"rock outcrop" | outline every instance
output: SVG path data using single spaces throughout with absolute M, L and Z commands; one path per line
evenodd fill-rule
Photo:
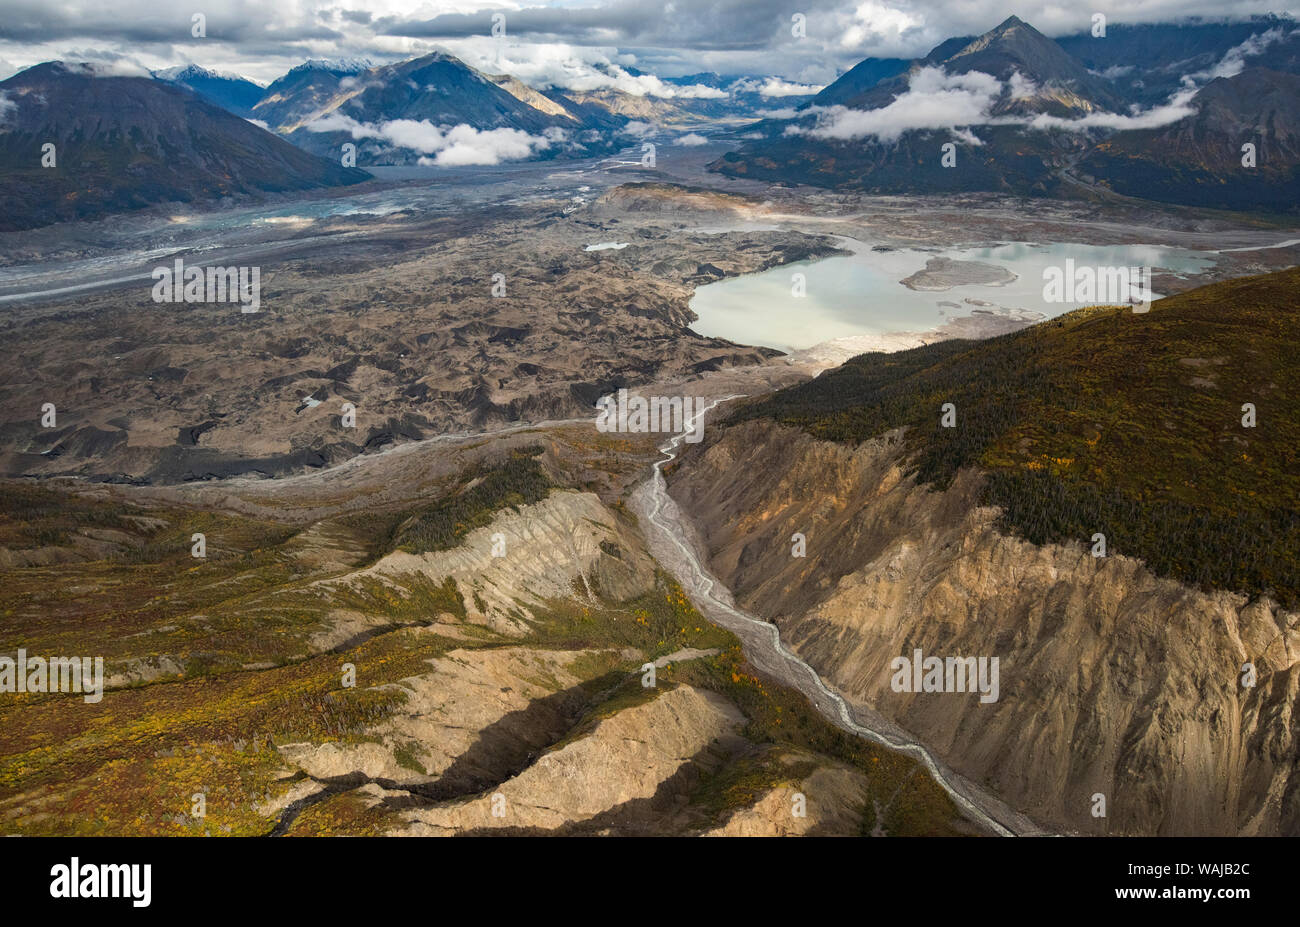
M 1116 556 L 1095 559 L 1082 545 L 1037 547 L 997 529 L 997 510 L 979 505 L 980 474 L 966 470 L 942 493 L 920 486 L 907 474 L 897 433 L 851 449 L 768 423 L 728 427 L 715 442 L 688 451 L 669 488 L 699 529 L 715 574 L 730 586 L 743 608 L 776 621 L 785 639 L 835 687 L 902 724 L 939 752 L 947 763 L 1042 823 L 1069 832 L 1100 834 L 1300 834 L 1300 766 L 1293 715 L 1300 681 L 1300 615 L 1243 595 L 1203 591 L 1151 574 L 1139 560 Z M 999 699 L 983 704 L 977 692 L 894 692 L 891 661 L 920 649 L 926 656 L 999 657 Z M 807 556 L 792 556 L 792 535 L 807 538 Z M 1254 666 L 1254 686 L 1243 686 L 1244 664 Z M 1106 817 L 1093 816 L 1101 795 Z

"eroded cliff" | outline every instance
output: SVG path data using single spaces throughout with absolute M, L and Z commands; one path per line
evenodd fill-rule
M 980 472 L 965 468 L 945 491 L 932 491 L 909 476 L 899 431 L 853 447 L 817 440 L 799 430 L 766 422 L 749 422 L 714 431 L 707 442 L 687 451 L 669 479 L 671 492 L 692 518 L 708 551 L 711 569 L 732 589 L 740 606 L 775 621 L 786 639 L 827 681 L 914 732 L 954 768 L 1044 824 L 1070 832 L 1122 834 L 1292 834 L 1300 832 L 1300 784 L 1293 713 L 1300 677 L 1300 616 L 1269 601 L 1223 591 L 1206 592 L 1152 574 L 1139 560 L 1121 556 L 1096 557 L 1082 544 L 1037 546 L 998 530 L 996 508 L 979 505 Z M 998 700 L 984 703 L 977 692 L 894 692 L 891 662 L 918 649 L 926 655 L 999 658 Z M 797 533 L 806 537 L 806 557 L 793 556 Z M 1255 666 L 1255 685 L 1243 686 L 1245 663 Z M 1105 817 L 1094 816 L 1099 794 L 1105 797 Z

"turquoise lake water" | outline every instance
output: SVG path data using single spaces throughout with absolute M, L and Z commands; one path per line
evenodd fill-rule
M 1048 303 L 1044 298 L 1044 269 L 1073 259 L 1076 266 L 1152 267 L 1180 274 L 1197 274 L 1214 263 L 1214 256 L 1190 250 L 1150 245 L 1095 246 L 1063 243 L 1015 243 L 976 249 L 872 251 L 869 245 L 850 241 L 844 246 L 859 249 L 855 254 L 793 264 L 698 287 L 689 305 L 700 318 L 691 327 L 700 334 L 752 345 L 763 345 L 787 351 L 803 349 L 832 339 L 854 335 L 930 331 L 954 316 L 966 316 L 979 309 L 999 307 L 1024 310 L 1051 318 L 1081 306 L 1073 303 Z M 1003 286 L 965 285 L 942 291 L 914 291 L 899 282 L 925 267 L 927 260 L 937 257 L 999 265 L 1018 275 L 1016 280 Z M 792 274 L 803 273 L 806 278 L 806 296 L 792 296 Z

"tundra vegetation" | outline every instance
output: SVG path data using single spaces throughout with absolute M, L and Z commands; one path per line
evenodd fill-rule
M 1300 556 L 1300 401 L 1291 370 L 1294 346 L 1300 337 L 1300 268 L 1214 284 L 1156 301 L 1146 314 L 1125 307 L 1088 307 L 1021 331 L 981 342 L 952 340 L 893 354 L 866 353 L 813 380 L 738 409 L 732 420 L 768 418 L 803 429 L 817 438 L 855 444 L 900 428 L 918 480 L 945 489 L 961 468 L 977 467 L 986 474 L 982 501 L 1001 507 L 1001 525 L 1035 543 L 1089 543 L 1095 532 L 1106 535 L 1108 553 L 1140 557 L 1155 573 L 1200 586 L 1273 597 L 1288 608 L 1300 603 L 1300 577 L 1294 566 Z M 955 404 L 956 427 L 942 426 L 941 406 Z M 1247 402 L 1255 407 L 1255 426 L 1247 427 Z
M 738 708 L 744 722 L 718 762 L 691 764 L 672 784 L 685 798 L 671 815 L 616 809 L 594 821 L 573 820 L 558 832 L 691 832 L 719 826 L 776 788 L 796 789 L 811 771 L 829 766 L 853 771 L 861 785 L 860 830 L 900 834 L 971 834 L 975 830 L 916 762 L 845 733 L 821 717 L 799 693 L 759 679 L 733 635 L 707 622 L 668 576 L 656 573 L 648 591 L 616 602 L 575 585 L 574 594 L 511 611 L 522 631 L 476 622 L 483 599 L 471 611 L 456 580 L 435 574 L 374 575 L 365 569 L 395 550 L 447 551 L 502 511 L 527 507 L 566 487 L 568 462 L 554 462 L 540 444 L 490 456 L 441 483 L 432 501 L 290 525 L 269 505 L 256 517 L 169 504 L 136 504 L 110 494 L 14 484 L 1 494 L 0 529 L 10 561 L 0 585 L 0 649 L 60 653 L 72 646 L 107 655 L 108 676 L 145 665 L 154 671 L 118 679 L 97 706 L 60 694 L 16 694 L 0 700 L 0 829 L 21 834 L 140 835 L 379 834 L 398 828 L 411 805 L 474 797 L 482 783 L 434 785 L 379 802 L 358 790 L 362 777 L 330 782 L 307 802 L 293 800 L 309 778 L 277 751 L 284 743 L 376 744 L 378 727 L 412 712 L 410 680 L 429 675 L 432 661 L 457 662 L 469 654 L 525 648 L 538 654 L 580 652 L 568 670 L 581 681 L 574 691 L 543 675 L 530 680 L 573 704 L 563 732 L 541 755 L 593 735 L 600 722 L 685 684 L 714 693 Z M 315 638 L 338 612 L 367 616 L 368 630 L 321 650 Z M 654 688 L 642 686 L 642 665 L 685 649 L 705 654 L 659 667 Z M 418 752 L 402 744 L 393 750 L 399 767 L 422 773 Z M 623 563 L 636 552 L 607 539 L 599 555 Z M 192 558 L 189 537 L 198 530 L 208 536 L 208 558 Z M 635 536 L 634 520 L 613 499 L 614 519 Z M 356 667 L 356 686 L 343 684 L 343 665 Z M 205 814 L 194 813 L 196 794 L 204 795 Z M 604 446 L 588 450 L 593 461 L 603 460 Z

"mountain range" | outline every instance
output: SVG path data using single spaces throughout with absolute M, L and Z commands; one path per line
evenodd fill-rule
M 661 79 L 632 68 L 606 68 L 607 85 L 582 91 L 530 86 L 509 73 L 487 74 L 442 51 L 387 65 L 364 59 L 308 60 L 265 87 L 240 77 L 191 65 L 153 72 L 153 78 L 116 76 L 94 66 L 46 62 L 0 83 L 0 155 L 8 168 L 0 187 L 10 204 L 0 228 L 17 229 L 178 201 L 187 202 L 360 182 L 366 175 L 343 165 L 344 145 L 356 145 L 356 167 L 427 163 L 442 166 L 609 154 L 633 144 L 646 125 L 681 129 L 712 126 L 741 135 L 742 143 L 709 166 L 726 176 L 883 194 L 924 194 L 989 191 L 1033 196 L 1134 197 L 1202 207 L 1290 212 L 1300 209 L 1300 120 L 1296 93 L 1300 64 L 1300 29 L 1291 18 L 1270 16 L 1237 23 L 1116 26 L 1104 37 L 1068 36 L 1054 41 L 1013 15 L 984 35 L 953 37 L 916 60 L 867 58 L 821 90 L 775 78 L 704 73 Z M 615 89 L 623 78 L 660 82 L 658 95 Z M 45 144 L 55 144 L 57 167 L 40 165 Z
M 1006 192 L 1019 194 L 1104 196 L 1116 193 L 1190 205 L 1281 211 L 1300 209 L 1293 194 L 1300 164 L 1293 142 L 1299 127 L 1295 90 L 1300 34 L 1293 20 L 1270 17 L 1219 34 L 1203 25 L 1152 27 L 1117 32 L 1116 45 L 1133 53 L 1135 41 L 1154 45 L 1150 56 L 1118 53 L 1099 38 L 1089 44 L 1079 37 L 1054 42 L 1014 15 L 981 37 L 950 39 L 915 61 L 866 59 L 801 107 L 793 120 L 769 119 L 755 126 L 756 137 L 711 165 L 725 175 L 880 193 Z M 1243 164 L 1243 144 L 1256 146 L 1256 167 Z
M 1236 209 L 1296 207 L 1300 199 L 1300 75 L 1254 67 L 1234 76 L 1215 78 L 1194 97 L 1197 113 L 1163 128 L 1124 132 L 1095 146 L 1078 164 L 1081 170 L 1101 178 L 1116 192 L 1131 196 L 1210 207 Z M 1255 165 L 1248 168 L 1243 165 L 1243 144 L 1255 146 Z
M 0 218 L 0 230 L 9 231 L 138 209 L 161 202 L 193 202 L 242 195 L 294 191 L 358 183 L 370 175 L 313 155 L 211 103 L 188 88 L 164 80 L 130 76 L 104 76 L 91 66 L 52 62 L 27 69 L 0 84 L 0 163 L 5 164 L 0 196 L 7 206 Z
M 353 142 L 358 145 L 358 164 L 405 164 L 427 155 L 437 156 L 446 146 L 448 129 L 467 125 L 477 132 L 507 132 L 532 155 L 553 156 L 557 153 L 591 154 L 609 151 L 615 143 L 611 135 L 628 120 L 607 112 L 583 110 L 558 95 L 549 98 L 514 80 L 488 77 L 451 55 L 435 52 L 422 57 L 349 74 L 317 67 L 297 69 L 270 87 L 266 96 L 252 110 L 252 115 L 304 149 L 323 155 L 336 154 L 344 143 Z

